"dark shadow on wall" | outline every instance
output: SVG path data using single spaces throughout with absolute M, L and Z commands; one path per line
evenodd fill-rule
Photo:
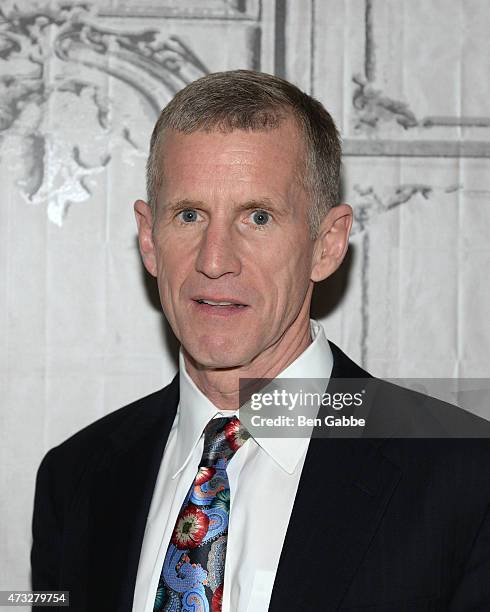
M 331 314 L 340 304 L 346 292 L 349 282 L 349 278 L 352 268 L 355 256 L 355 245 L 350 244 L 344 260 L 340 267 L 334 274 L 315 286 L 312 299 L 311 312 L 311 318 L 316 319 L 321 319 Z

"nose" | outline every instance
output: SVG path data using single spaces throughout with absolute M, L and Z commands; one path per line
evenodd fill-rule
M 196 270 L 210 278 L 215 279 L 227 274 L 238 275 L 241 270 L 241 264 L 237 249 L 237 243 L 233 236 L 232 228 L 227 224 L 221 220 L 211 221 L 202 235 L 198 256 L 196 262 Z

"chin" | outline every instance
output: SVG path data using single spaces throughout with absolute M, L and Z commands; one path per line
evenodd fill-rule
M 250 347 L 246 347 L 237 342 L 237 338 L 223 337 L 216 337 L 203 336 L 196 343 L 196 338 L 188 344 L 183 343 L 188 353 L 191 355 L 196 364 L 212 369 L 220 369 L 240 367 L 248 363 L 253 359 L 254 353 Z

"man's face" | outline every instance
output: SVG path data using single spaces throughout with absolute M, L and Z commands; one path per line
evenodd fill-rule
M 298 131 L 292 120 L 286 120 L 276 129 L 268 131 L 198 132 L 189 135 L 173 132 L 165 134 L 162 159 L 163 169 L 163 185 L 159 194 L 153 234 L 152 256 L 144 261 L 150 272 L 157 276 L 160 297 L 165 314 L 175 334 L 190 355 L 197 363 L 209 368 L 227 368 L 246 365 L 279 346 L 298 324 L 299 319 L 308 319 L 312 285 L 311 279 L 313 248 L 307 218 L 308 199 L 297 179 L 302 145 Z

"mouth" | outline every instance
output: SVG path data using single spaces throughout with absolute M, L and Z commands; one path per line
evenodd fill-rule
M 246 305 L 241 303 L 229 301 L 216 301 L 205 299 L 195 299 L 196 300 L 193 300 L 199 304 L 206 304 L 211 306 L 222 307 L 227 307 L 232 306 L 242 308 L 246 306 Z
M 249 307 L 245 304 L 238 301 L 233 298 L 219 299 L 212 299 L 201 297 L 197 297 L 192 299 L 196 306 L 201 312 L 209 314 L 215 314 L 226 315 L 238 313 Z

